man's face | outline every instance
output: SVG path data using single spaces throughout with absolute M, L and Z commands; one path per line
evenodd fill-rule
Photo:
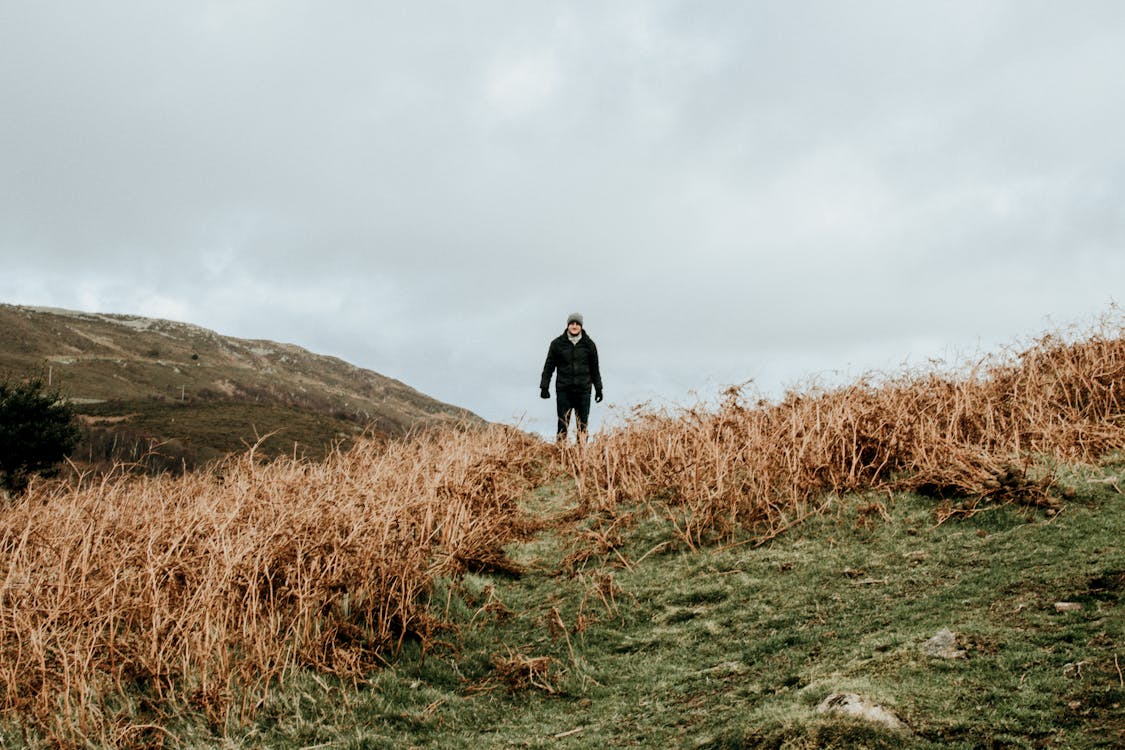
M 568 333 L 572 336 L 576 336 L 581 332 L 582 328 L 581 324 L 575 321 L 569 322 L 567 327 Z

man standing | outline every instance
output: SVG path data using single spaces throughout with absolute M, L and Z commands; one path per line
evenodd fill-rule
M 600 403 L 603 396 L 597 349 L 592 339 L 585 333 L 582 314 L 572 313 L 567 319 L 567 327 L 563 334 L 551 341 L 540 381 L 541 398 L 550 399 L 549 385 L 553 373 L 557 373 L 555 384 L 557 404 L 557 440 L 561 445 L 566 442 L 571 413 L 575 415 L 577 438 L 580 442 L 585 442 L 590 408 L 591 386 L 594 390 L 594 400 Z

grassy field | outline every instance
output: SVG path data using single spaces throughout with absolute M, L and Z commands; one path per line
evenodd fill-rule
M 1053 335 L 958 371 L 908 373 L 767 400 L 733 389 L 717 408 L 637 412 L 628 422 L 592 437 L 587 448 L 562 450 L 509 426 L 445 428 L 393 440 L 360 439 L 318 461 L 292 456 L 266 461 L 252 450 L 199 472 L 154 476 L 88 474 L 75 481 L 36 481 L 0 511 L 0 745 L 35 747 L 282 747 L 286 748 L 765 747 L 1118 747 L 1125 743 L 1125 622 L 1119 605 L 1125 577 L 1125 322 L 1105 322 L 1083 337 Z M 874 705 L 895 727 L 837 713 L 847 694 Z M 945 654 L 928 653 L 933 638 L 946 637 Z
M 392 665 L 361 678 L 343 680 L 302 669 L 266 698 L 251 723 L 210 725 L 200 713 L 163 716 L 139 704 L 123 711 L 121 745 L 136 747 L 405 748 L 528 748 L 645 747 L 724 748 L 1112 748 L 1125 744 L 1125 689 L 1121 669 L 1125 653 L 1125 618 L 1120 605 L 1125 582 L 1125 460 L 1095 469 L 1065 471 L 1064 480 L 1076 494 L 1057 515 L 1000 504 L 938 524 L 932 500 L 911 494 L 840 498 L 835 508 L 760 546 L 734 544 L 691 551 L 676 543 L 667 521 L 640 508 L 625 530 L 609 530 L 595 518 L 576 516 L 574 485 L 560 481 L 525 496 L 524 508 L 547 523 L 535 538 L 508 546 L 524 573 L 471 574 L 438 582 L 430 605 L 449 625 L 424 652 L 420 641 L 409 641 Z M 909 729 L 901 733 L 864 721 L 816 713 L 816 705 L 835 691 L 861 693 L 896 713 Z M 963 659 L 926 655 L 924 643 L 944 627 L 954 632 Z M 603 554 L 588 556 L 591 541 L 609 538 L 616 544 Z M 1056 602 L 1078 603 L 1078 611 L 1057 611 Z M 10 728 L 4 746 L 22 746 Z
M 641 517 L 614 552 L 578 563 L 565 561 L 576 532 L 605 533 L 558 517 L 574 499 L 564 484 L 539 491 L 527 501 L 536 513 L 557 516 L 548 531 L 511 551 L 528 569 L 522 577 L 471 575 L 442 591 L 434 601 L 454 616 L 447 644 L 423 652 L 410 644 L 393 666 L 356 685 L 306 675 L 272 697 L 252 726 L 227 738 L 229 747 L 406 748 L 764 747 L 1073 748 L 1121 747 L 1125 742 L 1125 686 L 1120 669 L 1125 656 L 1125 621 L 1120 604 L 1125 582 L 1125 507 L 1123 463 L 1066 475 L 1077 494 L 1057 516 L 1002 505 L 936 526 L 933 501 L 909 494 L 841 500 L 837 508 L 766 544 L 708 548 L 696 553 L 669 546 L 665 520 Z M 896 733 L 869 722 L 815 713 L 815 706 L 833 692 L 857 692 L 896 712 L 909 729 Z M 925 655 L 923 644 L 944 627 L 954 632 L 964 659 Z M 205 747 L 208 737 L 183 726 L 181 739 Z M 1079 603 L 1078 611 L 1056 611 L 1055 602 Z

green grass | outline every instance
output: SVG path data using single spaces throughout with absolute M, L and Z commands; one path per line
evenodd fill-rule
M 578 532 L 603 533 L 604 518 L 561 523 L 510 551 L 529 571 L 520 578 L 477 574 L 444 583 L 434 595 L 433 606 L 456 623 L 439 644 L 407 643 L 394 664 L 356 684 L 303 672 L 285 683 L 245 726 L 211 727 L 192 714 L 162 722 L 182 747 L 359 748 L 617 748 L 622 747 L 771 748 L 1077 748 L 1120 747 L 1125 741 L 1125 691 L 1118 665 L 1125 666 L 1125 619 L 1120 606 L 1125 579 L 1125 497 L 1098 477 L 1122 475 L 1120 464 L 1100 471 L 1073 471 L 1066 479 L 1078 492 L 1055 517 L 1007 505 L 936 525 L 933 501 L 913 495 L 840 498 L 833 513 L 810 520 L 763 546 L 712 547 L 696 552 L 673 548 L 665 523 L 639 510 L 618 551 L 563 566 Z M 836 691 L 860 693 L 895 711 L 911 729 L 905 736 L 871 724 L 816 714 L 817 703 Z M 562 484 L 539 489 L 525 500 L 530 512 L 555 517 L 572 503 L 570 488 Z M 943 627 L 955 632 L 967 658 L 947 660 L 924 655 L 921 645 Z M 505 679 L 499 666 L 521 657 L 539 660 L 535 682 Z M 171 742 L 162 730 L 147 729 L 133 738 L 135 744 Z M 1059 601 L 1080 603 L 1080 611 L 1056 612 Z
M 1118 666 L 1125 658 L 1125 622 L 1120 607 L 1125 578 L 1125 497 L 1092 474 L 1075 472 L 1069 479 L 1079 492 L 1055 518 L 1006 505 L 936 526 L 933 501 L 910 495 L 840 499 L 836 513 L 812 520 L 758 549 L 750 545 L 692 552 L 660 545 L 671 537 L 661 521 L 640 514 L 617 552 L 559 571 L 575 528 L 559 528 L 511 551 L 530 571 L 519 579 L 471 575 L 436 592 L 434 604 L 458 625 L 425 654 L 417 643 L 407 644 L 394 665 L 356 686 L 302 674 L 273 696 L 250 726 L 226 730 L 226 747 L 436 748 L 741 747 L 1095 748 L 1125 744 L 1125 692 Z M 906 736 L 869 724 L 814 713 L 817 703 L 835 691 L 858 692 L 894 710 L 911 729 Z M 949 660 L 926 656 L 921 645 L 943 626 L 954 631 L 968 658 Z M 536 683 L 504 679 L 496 665 L 518 656 L 543 659 Z M 528 497 L 528 507 L 543 515 L 568 503 L 566 486 L 554 486 Z M 187 746 L 214 746 L 217 735 L 188 720 L 178 731 Z M 1060 600 L 1082 604 L 1077 612 L 1056 612 Z M 582 519 L 580 527 L 597 531 L 596 519 Z M 884 503 L 889 519 L 881 519 L 874 502 Z

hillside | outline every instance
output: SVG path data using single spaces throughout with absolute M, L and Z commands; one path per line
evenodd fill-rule
M 370 429 L 377 435 L 400 436 L 415 426 L 481 420 L 471 412 L 433 399 L 401 382 L 332 357 L 319 355 L 290 344 L 233 338 L 194 325 L 159 319 L 0 304 L 0 373 L 16 376 L 40 374 L 75 404 L 86 428 L 86 438 L 75 454 L 78 460 L 94 463 L 116 460 L 138 461 L 155 442 L 169 465 L 194 464 L 253 444 L 259 436 L 276 433 L 261 446 L 269 454 L 297 451 L 320 456 L 327 445 Z
M 20 747 L 417 747 L 974 748 L 1119 748 L 1125 742 L 1122 589 L 1125 584 L 1125 321 L 1109 317 L 1088 333 L 1046 334 L 1027 347 L 950 372 L 914 372 L 788 395 L 775 403 L 733 390 L 719 406 L 637 412 L 630 421 L 564 450 L 510 426 L 428 430 L 395 441 L 361 440 L 321 461 L 283 457 L 265 464 L 246 451 L 207 471 L 142 477 L 127 472 L 33 485 L 0 509 L 0 596 L 8 615 L 0 621 L 0 745 Z
M 595 529 L 576 516 L 576 487 L 567 481 L 539 489 L 523 506 L 547 522 L 540 536 L 507 548 L 525 570 L 521 577 L 488 573 L 466 576 L 442 592 L 439 610 L 451 618 L 456 647 L 408 644 L 392 668 L 373 673 L 363 688 L 302 673 L 269 698 L 261 715 L 234 742 L 241 747 L 489 748 L 688 748 L 718 750 L 741 748 L 919 750 L 994 748 L 1121 748 L 1125 738 L 1121 600 L 1125 579 L 1125 516 L 1119 482 L 1124 464 L 1109 462 L 1095 469 L 1070 470 L 1064 479 L 1075 495 L 1059 518 L 1008 506 L 938 525 L 931 500 L 913 493 L 854 497 L 765 545 L 710 546 L 693 552 L 674 544 L 668 522 L 640 511 L 612 551 L 590 555 L 575 544 Z M 823 709 L 831 697 L 857 693 L 881 708 L 859 716 Z M 177 726 L 177 736 L 203 744 L 189 720 Z M 938 648 L 943 631 L 951 645 Z

